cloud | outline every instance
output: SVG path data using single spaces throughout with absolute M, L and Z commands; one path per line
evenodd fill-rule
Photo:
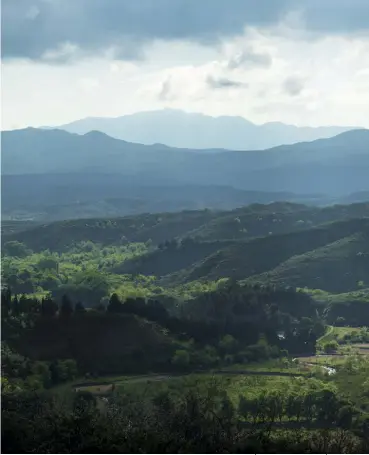
M 167 101 L 173 99 L 173 98 L 171 95 L 171 76 L 169 76 L 162 84 L 160 91 L 158 95 L 159 100 L 163 101 Z
M 246 83 L 229 79 L 224 77 L 217 78 L 213 78 L 215 77 L 209 75 L 206 80 L 208 86 L 214 89 L 236 88 L 245 88 L 249 85 Z
M 304 84 L 302 80 L 298 77 L 293 76 L 286 78 L 283 82 L 282 86 L 284 91 L 289 95 L 292 96 L 296 96 L 300 94 L 303 90 L 304 88 Z
M 229 69 L 235 69 L 240 67 L 249 65 L 266 67 L 270 67 L 272 63 L 272 57 L 268 53 L 264 52 L 257 52 L 252 49 L 253 48 L 249 48 L 244 50 L 230 59 L 227 65 Z
M 33 0 L 30 5 L 30 0 L 2 0 L 2 47 L 3 59 L 24 58 L 39 60 L 68 43 L 80 49 L 80 55 L 87 56 L 109 53 L 116 58 L 124 60 L 141 58 L 143 45 L 154 40 L 187 40 L 208 44 L 212 44 L 229 37 L 241 35 L 246 26 L 272 26 L 278 24 L 288 14 L 296 10 L 301 12 L 305 28 L 317 33 L 331 33 L 368 32 L 369 16 L 369 0 L 257 0 L 108 0 Z M 264 57 L 248 55 L 256 63 L 267 62 Z M 70 60 L 71 55 L 65 55 L 63 59 L 57 58 L 58 62 Z
M 40 14 L 40 10 L 36 5 L 32 5 L 28 10 L 25 17 L 28 19 L 33 20 Z
M 330 35 L 311 40 L 300 37 L 290 39 L 280 35 L 273 29 L 261 27 L 253 27 L 245 30 L 242 36 L 224 39 L 220 46 L 206 47 L 193 42 L 161 41 L 147 49 L 147 58 L 138 62 L 115 60 L 97 55 L 88 59 L 75 58 L 75 65 L 50 65 L 49 61 L 7 60 L 2 64 L 2 107 L 3 111 L 2 122 L 3 128 L 64 124 L 76 119 L 90 116 L 101 117 L 115 117 L 145 110 L 168 108 L 202 113 L 215 116 L 223 115 L 242 116 L 257 124 L 272 121 L 301 125 L 346 125 L 369 126 L 369 37 Z M 227 65 L 230 59 L 249 49 L 256 53 L 266 53 L 272 57 L 272 64 L 268 67 L 247 64 L 231 70 Z M 209 75 L 220 87 L 225 80 L 247 83 L 249 88 L 216 89 L 207 84 Z M 293 91 L 297 93 L 302 84 L 303 88 L 298 95 L 293 96 L 284 89 L 284 84 L 291 91 L 291 78 L 298 78 Z M 69 53 L 77 55 L 81 52 L 80 47 L 69 48 Z

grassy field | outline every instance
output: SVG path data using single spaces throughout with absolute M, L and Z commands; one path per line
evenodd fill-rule
M 298 358 L 298 362 L 302 364 L 307 363 L 325 366 L 332 367 L 338 366 L 344 364 L 346 360 L 346 356 L 344 355 L 333 355 L 321 356 L 317 355 L 319 356 L 312 356 L 300 357 Z
M 98 396 L 105 396 L 111 394 L 114 390 L 118 393 L 124 391 L 135 395 L 143 393 L 145 396 L 159 393 L 161 389 L 182 392 L 187 389 L 194 389 L 209 385 L 220 386 L 228 391 L 230 396 L 236 399 L 241 394 L 254 393 L 260 389 L 274 389 L 283 390 L 290 387 L 298 380 L 307 380 L 311 377 L 312 367 L 280 359 L 261 363 L 233 366 L 223 370 L 217 370 L 201 373 L 177 375 L 170 375 L 156 374 L 137 376 L 118 376 L 97 378 L 92 380 L 79 380 L 59 388 L 60 392 L 67 390 L 86 391 Z
M 344 338 L 344 336 L 353 332 L 357 332 L 361 329 L 360 328 L 354 327 L 338 327 L 328 326 L 326 333 L 321 337 L 318 341 L 319 344 L 323 344 L 332 341 L 342 342 Z

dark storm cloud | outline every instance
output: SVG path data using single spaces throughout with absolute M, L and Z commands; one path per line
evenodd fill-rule
M 232 80 L 227 78 L 215 78 L 211 76 L 207 77 L 207 85 L 214 89 L 233 88 L 246 88 L 247 84 L 243 82 L 237 81 Z
M 136 58 L 144 43 L 156 38 L 167 40 L 174 39 L 187 39 L 208 44 L 216 42 L 219 38 L 240 34 L 246 25 L 268 25 L 276 23 L 289 11 L 299 9 L 303 11 L 306 25 L 309 29 L 319 32 L 344 32 L 368 30 L 369 18 L 369 0 L 197 0 L 2 0 L 2 50 L 3 58 L 21 58 L 42 59 L 45 52 L 55 50 L 67 42 L 77 46 L 82 54 L 98 53 L 110 48 L 114 48 L 116 57 L 124 59 Z

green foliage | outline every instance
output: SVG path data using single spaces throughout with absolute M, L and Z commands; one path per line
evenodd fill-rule
M 146 246 L 142 244 L 131 244 L 127 246 L 103 248 L 99 245 L 88 242 L 83 242 L 60 254 L 51 252 L 47 250 L 36 254 L 31 254 L 22 258 L 10 256 L 3 257 L 3 280 L 9 284 L 14 291 L 28 294 L 35 293 L 45 294 L 50 291 L 59 301 L 65 293 L 75 300 L 96 305 L 113 291 L 124 297 L 140 295 L 148 295 L 155 292 L 162 292 L 161 288 L 156 288 L 153 280 L 148 277 L 114 275 L 110 271 L 111 267 L 146 251 Z
M 338 341 L 333 340 L 331 341 L 327 341 L 327 342 L 323 344 L 323 348 L 324 352 L 329 353 L 336 352 L 339 346 L 337 342 Z
M 189 353 L 185 350 L 181 349 L 183 350 L 176 350 L 172 359 L 172 361 L 173 365 L 177 366 L 180 368 L 186 368 L 189 366 L 190 362 L 190 357 Z
M 153 382 L 139 387 L 133 384 L 113 393 L 104 401 L 96 397 L 89 390 L 69 394 L 69 406 L 53 397 L 38 394 L 37 399 L 31 394 L 4 394 L 2 405 L 2 432 L 3 452 L 18 453 L 41 451 L 52 453 L 97 451 L 101 452 L 160 453 L 215 453 L 361 453 L 366 452 L 367 442 L 362 431 L 363 423 L 349 402 L 341 397 L 336 388 L 312 379 L 304 383 L 280 384 L 280 388 L 265 389 L 249 386 L 234 400 L 228 390 L 229 382 L 224 379 L 187 376 L 181 379 L 174 379 L 167 383 Z
M 20 258 L 23 258 L 31 254 L 31 250 L 27 248 L 25 244 L 20 242 L 16 240 L 12 240 L 12 241 L 5 242 L 4 246 L 3 247 L 3 252 L 7 255 Z

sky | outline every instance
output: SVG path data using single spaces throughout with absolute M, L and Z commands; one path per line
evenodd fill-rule
M 369 0 L 2 0 L 2 129 L 60 125 L 85 117 L 115 117 L 141 111 L 171 108 L 215 116 L 226 115 L 241 116 L 257 124 L 276 121 L 303 126 L 335 125 L 369 127 Z

